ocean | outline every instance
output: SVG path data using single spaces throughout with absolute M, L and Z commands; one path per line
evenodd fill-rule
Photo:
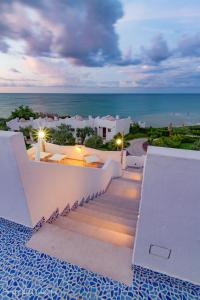
M 53 113 L 57 113 L 61 115 L 73 115 L 78 114 L 86 117 L 89 115 L 98 116 L 109 115 L 118 115 L 121 117 L 131 116 L 134 121 L 144 121 L 147 125 L 158 126 L 167 126 L 171 121 L 174 125 L 191 124 L 200 123 L 200 94 L 36 94 L 2 93 L 0 96 L 0 117 L 8 117 L 11 111 L 20 105 L 29 105 L 36 111 Z

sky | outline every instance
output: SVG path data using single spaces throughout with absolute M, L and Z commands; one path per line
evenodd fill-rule
M 151 91 L 166 92 L 200 92 L 200 0 L 194 0 L 100 0 L 0 0 L 0 92 L 147 92 Z

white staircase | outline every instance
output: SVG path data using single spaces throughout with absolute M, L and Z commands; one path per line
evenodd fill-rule
M 139 207 L 140 189 L 142 176 L 141 172 L 127 170 L 122 178 L 113 179 L 106 193 L 87 203 L 83 206 L 79 206 L 75 211 L 71 211 L 65 218 L 60 216 L 51 224 L 45 224 L 42 229 L 33 235 L 27 246 L 56 257 L 71 263 L 76 264 L 89 270 L 122 282 L 128 285 L 132 284 L 132 274 L 131 267 L 133 247 Z

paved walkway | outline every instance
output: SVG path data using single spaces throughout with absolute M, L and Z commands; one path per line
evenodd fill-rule
M 141 156 L 146 154 L 146 152 L 143 148 L 143 145 L 146 141 L 147 143 L 147 138 L 140 138 L 132 140 L 129 141 L 130 145 L 127 149 L 131 156 L 132 155 L 137 156 Z

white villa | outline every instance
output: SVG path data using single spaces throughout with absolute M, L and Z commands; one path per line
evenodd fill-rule
M 200 285 L 200 244 L 199 240 L 200 232 L 200 203 L 199 199 L 200 191 L 199 177 L 200 169 L 200 152 L 154 147 L 150 147 L 145 158 L 137 157 L 129 157 L 127 166 L 126 155 L 121 166 L 120 151 L 100 151 L 83 147 L 69 146 L 45 145 L 45 152 L 49 157 L 40 161 L 33 160 L 35 149 L 25 150 L 23 137 L 21 133 L 0 131 L 0 217 L 34 229 L 32 237 L 26 244 L 27 247 L 79 266 L 130 286 L 133 279 L 132 264 Z M 94 166 L 68 163 L 68 160 L 83 161 L 84 157 L 90 155 L 98 157 L 102 166 L 98 168 Z M 118 124 L 118 119 L 111 120 L 96 118 L 95 123 L 98 128 L 110 128 L 111 124 Z M 57 160 L 49 161 L 52 156 L 59 154 L 65 155 L 64 161 Z M 79 120 L 71 118 L 71 124 L 78 124 Z M 90 118 L 88 122 L 94 123 L 94 119 Z M 16 125 L 20 122 L 15 119 Z M 135 166 L 140 168 L 130 168 Z
M 30 120 L 21 119 L 17 118 L 7 122 L 7 126 L 13 131 L 17 131 L 21 128 L 25 128 L 31 126 L 36 129 L 41 128 L 54 128 L 62 124 L 70 125 L 74 131 L 74 136 L 76 136 L 76 129 L 79 128 L 90 127 L 94 129 L 96 133 L 100 136 L 106 141 L 111 140 L 118 132 L 126 134 L 129 133 L 131 122 L 131 117 L 121 119 L 119 116 L 114 117 L 109 115 L 102 117 L 95 117 L 89 116 L 87 119 L 77 115 L 72 117 L 66 117 L 65 119 L 54 117 L 54 119 L 46 117 L 47 118 L 40 118 L 36 119 L 30 118 Z

